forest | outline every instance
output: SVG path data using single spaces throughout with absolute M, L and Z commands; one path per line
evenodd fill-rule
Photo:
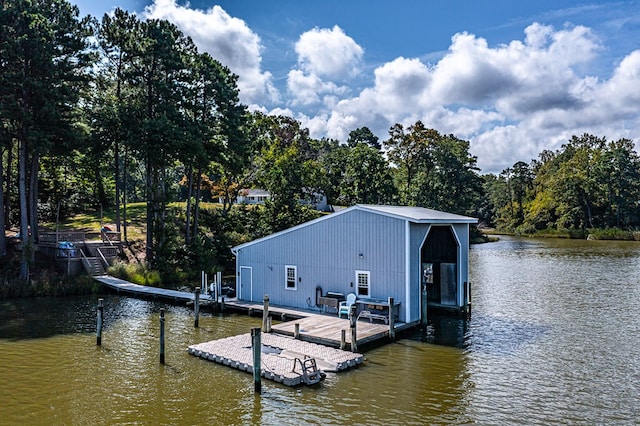
M 394 124 L 382 142 L 365 126 L 351 130 L 347 140 L 314 139 L 297 119 L 251 111 L 239 101 L 238 77 L 208 53 L 199 52 L 194 43 L 173 24 L 163 20 L 145 20 L 120 9 L 99 19 L 79 16 L 79 10 L 65 0 L 0 0 L 0 212 L 0 226 L 8 232 L 0 234 L 0 250 L 4 274 L 16 273 L 20 280 L 28 279 L 40 226 L 79 213 L 114 208 L 114 224 L 127 242 L 128 204 L 144 203 L 146 267 L 179 280 L 178 271 L 215 270 L 231 262 L 229 246 L 278 231 L 321 215 L 302 202 L 322 193 L 331 205 L 386 204 L 421 206 L 480 218 L 480 226 L 513 233 L 564 232 L 575 236 L 600 235 L 637 237 L 640 224 L 640 159 L 630 139 L 608 141 L 605 136 L 575 135 L 556 151 L 545 151 L 528 163 L 521 160 L 497 175 L 480 173 L 468 141 L 443 133 L 418 121 L 410 125 Z M 253 208 L 235 203 L 239 194 L 248 187 L 268 190 L 272 197 L 262 206 Z M 10 258 L 6 234 L 15 229 L 24 239 L 20 258 Z M 215 209 L 202 207 L 217 202 Z

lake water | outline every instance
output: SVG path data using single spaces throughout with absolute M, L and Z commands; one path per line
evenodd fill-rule
M 264 380 L 262 396 L 254 395 L 251 375 L 188 355 L 187 345 L 245 332 L 260 325 L 260 319 L 237 315 L 201 315 L 199 329 L 194 329 L 192 309 L 120 296 L 105 296 L 105 327 L 100 348 L 95 345 L 96 297 L 0 301 L 0 424 L 92 425 L 109 424 L 415 424 L 637 424 L 640 417 L 640 316 L 640 243 L 502 238 L 500 242 L 471 247 L 471 280 L 473 287 L 473 310 L 470 321 L 433 317 L 433 335 L 417 335 L 366 352 L 365 365 L 347 372 L 330 375 L 316 388 L 289 388 Z M 158 364 L 159 307 L 166 307 L 166 365 Z

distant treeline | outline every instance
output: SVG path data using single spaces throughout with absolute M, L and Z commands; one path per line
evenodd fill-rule
M 419 121 L 407 127 L 395 123 L 382 143 L 367 127 L 354 128 L 346 141 L 310 138 L 309 131 L 293 118 L 250 112 L 239 100 L 236 75 L 207 53 L 202 53 L 174 24 L 163 20 L 143 20 L 120 9 L 100 20 L 79 17 L 78 9 L 64 0 L 12 0 L 0 6 L 0 189 L 0 228 L 17 228 L 24 238 L 20 274 L 26 280 L 41 220 L 50 221 L 93 208 L 116 206 L 116 227 L 128 236 L 123 215 L 128 202 L 146 201 L 146 260 L 151 269 L 171 264 L 180 252 L 190 252 L 192 259 L 202 258 L 203 236 L 199 226 L 201 200 L 222 200 L 221 215 L 228 214 L 240 191 L 246 188 L 263 188 L 271 193 L 260 220 L 259 234 L 281 230 L 311 217 L 299 201 L 325 194 L 330 204 L 347 205 L 358 203 L 416 205 L 479 217 L 483 223 L 514 231 L 548 228 L 638 227 L 638 157 L 630 140 L 610 142 L 588 135 L 573 138 L 559 152 L 544 152 L 532 164 L 518 163 L 497 176 L 480 174 L 475 157 L 469 154 L 469 142 L 429 128 Z M 168 204 L 179 199 L 187 202 L 185 212 L 174 216 Z M 0 254 L 7 252 L 4 233 L 0 233 Z
M 484 176 L 489 211 L 481 215 L 490 224 L 502 229 L 526 234 L 542 230 L 584 231 L 595 228 L 604 229 L 614 228 L 632 230 L 640 227 L 640 159 L 631 140 L 623 139 L 608 142 L 606 138 L 585 134 L 579 137 L 574 136 L 556 152 L 543 151 L 537 160 L 533 160 L 530 164 L 519 162 L 501 172 L 498 176 L 488 175 Z M 603 237 L 620 238 L 631 234 L 601 231 L 596 234 Z

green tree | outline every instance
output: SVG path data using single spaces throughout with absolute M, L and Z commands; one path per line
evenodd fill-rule
M 264 147 L 257 161 L 258 171 L 257 180 L 271 195 L 271 199 L 266 205 L 269 216 L 268 223 L 272 231 L 278 231 L 299 223 L 306 214 L 305 210 L 300 204 L 300 200 L 306 200 L 312 197 L 326 185 L 324 173 L 317 159 L 317 152 L 306 128 L 302 128 L 299 122 L 291 118 L 283 116 L 270 116 L 265 118 L 260 125 Z
M 127 78 L 133 67 L 135 35 L 140 33 L 140 22 L 138 18 L 117 7 L 112 15 L 105 14 L 98 31 L 98 42 L 103 60 L 99 69 L 99 84 L 96 88 L 93 115 L 94 135 L 95 146 L 101 148 L 97 150 L 96 155 L 105 154 L 110 150 L 113 154 L 113 179 L 115 184 L 116 230 L 121 233 L 121 209 L 126 216 L 126 194 L 124 190 L 127 175 L 126 160 L 121 164 L 121 149 L 127 146 L 127 137 L 131 135 L 127 130 L 131 124 L 128 119 L 130 109 L 125 100 Z M 126 217 L 124 223 L 124 239 L 127 240 Z
M 596 168 L 606 144 L 606 139 L 586 134 L 581 137 L 573 136 L 567 144 L 563 145 L 563 149 L 557 158 L 560 163 L 554 183 L 554 195 L 559 201 L 558 213 L 560 227 L 582 229 L 593 227 L 597 223 L 594 219 L 594 215 L 598 212 L 602 198 L 599 193 L 602 189 L 597 180 Z
M 347 141 L 347 145 L 352 148 L 361 143 L 365 144 L 375 149 L 380 150 L 382 147 L 377 136 L 367 127 L 361 127 L 350 132 Z
M 476 207 L 483 193 L 482 180 L 478 174 L 477 159 L 469 153 L 469 142 L 460 139 L 452 135 L 443 136 L 434 130 L 423 133 L 428 136 L 429 156 L 430 160 L 419 171 L 418 175 L 419 189 L 415 197 L 418 205 L 460 214 L 475 214 Z
M 78 8 L 63 0 L 15 0 L 2 3 L 0 9 L 0 55 L 3 71 L 0 78 L 0 115 L 3 125 L 11 129 L 11 137 L 18 145 L 20 231 L 23 242 L 23 255 L 20 278 L 26 280 L 29 273 L 29 265 L 38 228 L 38 178 L 40 159 L 48 154 L 53 145 L 61 146 L 81 137 L 77 131 L 79 98 L 89 80 L 88 70 L 92 63 L 92 57 L 89 53 L 89 37 L 93 34 L 89 17 L 80 20 Z
M 416 205 L 419 189 L 415 186 L 418 173 L 428 174 L 433 165 L 432 148 L 433 140 L 440 137 L 436 130 L 428 129 L 419 121 L 405 130 L 401 124 L 395 124 L 389 131 L 390 138 L 384 142 L 389 161 L 395 169 L 395 176 L 400 196 L 400 203 L 407 205 Z
M 600 171 L 600 180 L 605 187 L 607 204 L 606 226 L 625 227 L 636 226 L 640 224 L 638 199 L 640 201 L 640 158 L 633 148 L 633 141 L 626 139 L 609 142 L 601 158 Z
M 366 204 L 388 204 L 394 201 L 396 192 L 387 162 L 379 150 L 363 143 L 359 143 L 346 151 L 346 162 L 344 172 L 340 186 L 340 204 L 351 205 L 359 203 Z

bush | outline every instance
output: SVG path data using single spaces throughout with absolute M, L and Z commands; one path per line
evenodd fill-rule
M 107 272 L 111 275 L 118 278 L 141 285 L 145 285 L 159 287 L 162 283 L 161 277 L 159 271 L 149 270 L 143 265 L 139 264 L 126 264 L 122 262 L 117 262 L 109 268 Z
M 633 231 L 625 230 L 618 228 L 594 228 L 588 230 L 588 240 L 621 240 L 630 241 L 634 240 L 635 236 Z M 636 235 L 639 232 L 635 232 Z

